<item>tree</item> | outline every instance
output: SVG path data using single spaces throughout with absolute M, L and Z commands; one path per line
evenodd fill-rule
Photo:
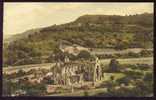
M 45 93 L 46 89 L 46 88 L 44 84 L 38 84 L 34 85 L 28 84 L 30 85 L 25 86 L 26 92 L 27 94 L 25 95 L 32 96 L 40 96 Z
M 85 50 L 84 50 L 80 51 L 80 53 L 78 54 L 78 58 L 89 59 L 91 58 L 91 54 L 87 51 Z
M 54 84 L 54 80 L 51 79 L 51 77 L 47 77 L 43 78 L 43 83 L 46 84 Z
M 116 51 L 117 50 L 121 50 L 126 49 L 128 48 L 128 44 L 126 43 L 121 42 L 123 41 L 118 42 L 118 40 L 116 45 L 115 46 Z
M 54 56 L 54 60 L 57 61 L 62 60 L 60 61 L 64 61 L 65 55 L 57 46 L 53 52 Z
M 115 72 L 119 71 L 119 62 L 115 59 L 111 59 L 109 66 L 109 71 L 111 72 Z
M 25 71 L 21 70 L 20 69 L 17 73 L 17 77 L 23 76 L 25 73 Z
M 2 83 L 3 81 L 3 88 L 2 86 L 3 90 L 2 89 L 3 92 L 3 96 L 10 96 L 11 94 L 11 82 L 5 79 L 3 79 Z
M 10 81 L 11 80 L 3 79 L 2 83 L 3 81 L 3 95 L 6 96 L 10 96 L 14 93 L 16 93 L 14 92 L 20 88 L 18 83 Z
M 145 50 L 143 50 L 140 52 L 141 56 L 152 56 L 153 52 L 154 51 Z
M 88 90 L 84 90 L 84 96 L 89 96 L 89 95 L 87 91 Z
M 138 53 L 130 52 L 129 51 L 127 55 L 130 57 L 140 57 L 140 54 Z
M 151 72 L 147 72 L 144 77 L 144 81 L 151 82 L 153 79 L 153 73 Z
M 128 85 L 131 79 L 130 77 L 126 76 L 125 77 L 118 79 L 117 80 L 118 85 L 119 84 L 123 84 Z

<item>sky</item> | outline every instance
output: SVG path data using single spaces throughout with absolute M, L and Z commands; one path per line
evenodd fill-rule
M 11 35 L 21 33 L 27 30 L 37 28 L 49 26 L 56 24 L 58 25 L 61 24 L 70 22 L 75 20 L 80 16 L 88 14 L 96 15 L 94 14 L 111 15 L 131 15 L 145 13 L 153 13 L 153 3 L 90 3 L 43 3 L 44 2 L 36 3 L 15 3 L 17 2 L 12 3 L 6 2 L 8 3 L 4 3 L 4 19 L 3 24 L 4 28 L 3 31 L 4 36 L 7 35 Z

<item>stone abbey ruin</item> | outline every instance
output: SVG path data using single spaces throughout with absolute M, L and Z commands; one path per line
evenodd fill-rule
M 101 67 L 99 61 L 99 60 L 96 56 L 94 60 L 90 61 L 70 61 L 68 57 L 65 57 L 65 59 L 62 63 L 62 61 L 57 62 L 55 66 L 54 66 L 52 70 L 54 82 L 55 84 L 66 85 L 71 85 L 77 83 L 77 84 L 81 83 L 80 84 L 87 81 L 93 82 L 93 84 L 97 81 L 102 79 L 103 76 L 102 75 Z

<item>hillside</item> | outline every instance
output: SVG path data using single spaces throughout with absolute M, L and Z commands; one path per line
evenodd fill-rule
M 85 15 L 81 16 L 75 20 L 75 21 L 60 25 L 53 25 L 48 27 L 29 30 L 21 34 L 10 37 L 10 41 L 9 43 L 5 43 L 3 49 L 4 51 L 4 63 L 8 65 L 8 64 L 12 64 L 18 60 L 24 58 L 29 58 L 36 57 L 40 59 L 40 57 L 49 55 L 58 48 L 60 42 L 63 41 L 68 44 L 77 44 L 84 47 L 93 48 L 112 48 L 117 49 L 132 48 L 136 47 L 140 48 L 151 48 L 153 45 L 153 14 L 145 13 L 144 14 L 132 15 L 127 16 L 107 15 Z

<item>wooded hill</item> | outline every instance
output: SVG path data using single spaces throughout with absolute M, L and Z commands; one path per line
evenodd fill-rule
M 12 64 L 18 60 L 23 58 L 30 57 L 37 57 L 50 55 L 54 50 L 58 48 L 60 41 L 64 41 L 68 44 L 77 44 L 85 47 L 92 48 L 111 48 L 118 49 L 131 48 L 138 47 L 145 48 L 149 48 L 153 47 L 153 14 L 149 13 L 145 13 L 143 14 L 131 15 L 127 16 L 109 15 L 85 15 L 81 16 L 74 21 L 69 23 L 58 25 L 53 25 L 48 27 L 29 30 L 23 33 L 13 36 L 8 39 L 9 43 L 4 40 L 3 51 L 4 49 L 3 56 L 5 65 L 6 64 Z

